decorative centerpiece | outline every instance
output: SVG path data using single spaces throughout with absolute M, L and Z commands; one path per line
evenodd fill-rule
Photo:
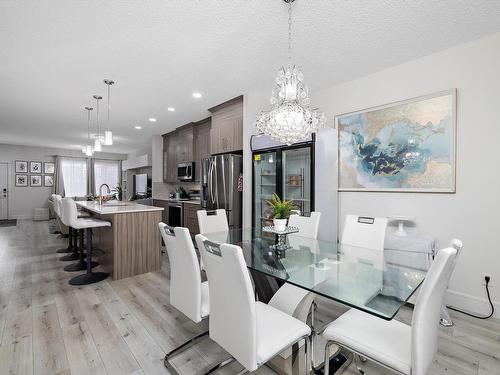
M 122 184 L 118 184 L 115 188 L 114 191 L 117 198 L 117 200 L 121 201 L 123 197 L 123 192 L 124 190 Z
M 287 226 L 287 222 L 292 210 L 296 208 L 294 203 L 292 201 L 283 199 L 282 201 L 277 194 L 273 193 L 272 198 L 266 202 L 274 210 L 273 223 L 275 232 L 284 232 Z

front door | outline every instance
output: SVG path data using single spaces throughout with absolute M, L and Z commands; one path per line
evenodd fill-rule
M 8 163 L 0 163 L 0 220 L 8 219 Z

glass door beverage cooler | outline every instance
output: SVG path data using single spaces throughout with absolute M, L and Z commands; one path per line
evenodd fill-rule
M 288 146 L 272 141 L 268 137 L 262 135 L 252 137 L 253 185 L 253 219 L 252 224 L 256 229 L 260 229 L 264 226 L 272 225 L 273 210 L 266 204 L 274 192 L 282 199 L 292 200 L 300 214 L 307 216 L 314 210 L 314 136 L 309 141 Z

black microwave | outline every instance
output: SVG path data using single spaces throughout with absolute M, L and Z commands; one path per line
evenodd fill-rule
M 180 181 L 194 181 L 194 162 L 189 162 L 187 163 L 179 163 L 177 166 L 177 180 Z

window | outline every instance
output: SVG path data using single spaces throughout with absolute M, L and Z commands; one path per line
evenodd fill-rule
M 103 184 L 107 184 L 113 191 L 120 183 L 120 171 L 119 162 L 115 160 L 94 160 L 94 184 L 95 194 L 98 195 L 99 193 L 99 187 Z M 102 192 L 106 192 L 107 194 L 107 189 Z
M 65 196 L 70 197 L 84 197 L 87 193 L 87 163 L 86 159 L 72 158 L 61 158 L 61 169 L 63 182 L 64 186 Z

